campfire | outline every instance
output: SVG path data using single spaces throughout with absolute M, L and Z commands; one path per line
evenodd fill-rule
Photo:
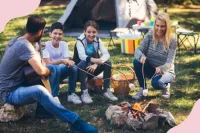
M 173 117 L 170 112 L 165 112 L 162 108 L 161 110 L 159 104 L 151 102 L 146 103 L 138 102 L 140 103 L 137 102 L 131 106 L 128 102 L 121 102 L 120 104 L 116 105 L 109 106 L 107 110 L 106 111 L 106 116 L 108 120 L 111 120 L 111 123 L 116 125 L 120 128 L 124 126 L 125 124 L 129 126 L 135 130 L 140 129 L 154 129 L 160 126 L 160 127 L 165 125 L 167 123 L 172 126 L 176 126 L 175 121 Z
M 133 118 L 138 119 L 140 119 L 142 122 L 145 115 L 144 110 L 143 111 L 140 105 L 143 103 L 135 103 L 130 109 L 131 113 L 133 114 Z

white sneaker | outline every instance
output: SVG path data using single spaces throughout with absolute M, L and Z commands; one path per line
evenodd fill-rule
M 117 101 L 119 99 L 117 97 L 113 95 L 110 91 L 110 89 L 106 89 L 108 90 L 103 94 L 104 96 L 105 97 L 112 101 Z
M 169 99 L 170 97 L 170 83 L 168 83 L 166 87 L 167 88 L 165 88 L 161 90 L 162 94 L 161 97 L 164 99 Z
M 79 97 L 80 96 L 78 96 L 74 93 L 72 93 L 72 94 L 68 96 L 68 102 L 72 102 L 74 104 L 81 104 L 82 102 Z
M 60 104 L 61 104 L 59 99 L 56 95 L 56 97 L 54 97 L 55 101 Z
M 83 94 L 81 95 L 81 99 L 84 103 L 89 104 L 93 102 L 93 101 L 88 93 L 88 89 L 84 90 L 83 89 Z
M 143 89 L 142 86 L 139 90 L 132 98 L 136 100 L 141 100 L 143 96 Z

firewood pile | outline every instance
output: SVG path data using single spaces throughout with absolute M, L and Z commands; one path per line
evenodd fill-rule
M 158 127 L 162 127 L 166 125 L 167 124 L 173 127 L 174 126 L 176 125 L 174 118 L 170 112 L 167 112 L 160 108 L 159 104 L 153 103 L 151 102 L 144 104 L 142 102 L 138 103 L 135 103 L 135 104 L 131 106 L 130 103 L 126 102 L 121 102 L 120 104 L 116 105 L 112 105 L 107 108 L 106 113 L 105 113 L 108 120 L 111 120 L 111 124 L 113 124 L 120 128 L 124 127 L 126 125 L 131 128 L 135 130 L 140 129 L 154 129 Z

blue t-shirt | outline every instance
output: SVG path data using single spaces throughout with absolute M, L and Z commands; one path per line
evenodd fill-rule
M 85 47 L 86 55 L 87 55 L 91 57 L 94 57 L 96 52 L 95 53 L 94 42 L 90 43 L 92 44 L 87 44 L 86 49 Z

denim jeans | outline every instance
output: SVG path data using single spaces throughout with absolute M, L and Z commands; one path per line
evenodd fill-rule
M 66 109 L 60 104 L 55 101 L 53 97 L 48 91 L 46 88 L 41 85 L 36 85 L 32 86 L 26 87 L 21 87 L 17 88 L 13 91 L 6 97 L 2 97 L 5 102 L 15 106 L 21 106 L 34 103 L 34 102 L 38 102 L 49 112 L 56 117 L 62 121 L 67 122 L 68 122 L 71 124 L 72 124 L 77 120 L 79 116 L 77 114 Z
M 152 78 L 151 84 L 153 88 L 159 90 L 164 89 L 167 85 L 167 84 L 172 82 L 173 81 L 175 76 L 174 75 L 174 74 L 168 72 L 163 74 L 157 75 L 156 74 L 153 78 L 151 77 L 153 76 L 155 72 L 155 68 L 150 65 L 148 61 L 147 59 L 144 65 L 144 77 L 145 79 L 148 78 L 150 79 Z M 144 88 L 144 81 L 142 71 L 142 63 L 141 63 L 137 60 L 135 59 L 133 63 L 135 72 L 139 83 L 140 87 Z M 146 87 L 146 82 L 145 85 Z
M 104 86 L 104 91 L 106 91 L 106 89 L 110 88 L 110 84 L 111 70 L 111 63 L 108 59 L 105 63 L 107 63 L 102 65 L 98 65 L 98 66 L 94 72 L 95 73 L 91 73 L 96 76 L 100 74 L 103 70 L 103 79 L 105 79 L 107 80 L 104 80 L 103 84 Z M 87 89 L 87 79 L 89 80 L 93 78 L 95 76 L 91 76 L 91 75 L 84 72 L 80 70 L 78 70 L 78 76 L 79 80 L 81 83 L 81 90 L 83 90 Z M 87 65 L 86 61 L 82 61 L 78 63 L 77 66 L 85 71 L 87 71 L 86 68 L 88 67 L 88 63 Z M 107 64 L 108 64 L 109 65 L 105 65 Z
M 69 77 L 68 88 L 68 94 L 70 94 L 74 92 L 75 92 L 76 87 L 77 73 L 77 68 L 75 66 L 71 67 L 69 67 L 66 65 L 61 64 L 59 65 L 47 65 L 47 68 L 49 68 L 52 74 L 51 75 L 50 79 L 49 79 L 52 91 L 52 95 L 55 97 L 56 96 L 58 96 L 59 92 L 59 85 L 63 79 L 67 78 L 68 77 Z

